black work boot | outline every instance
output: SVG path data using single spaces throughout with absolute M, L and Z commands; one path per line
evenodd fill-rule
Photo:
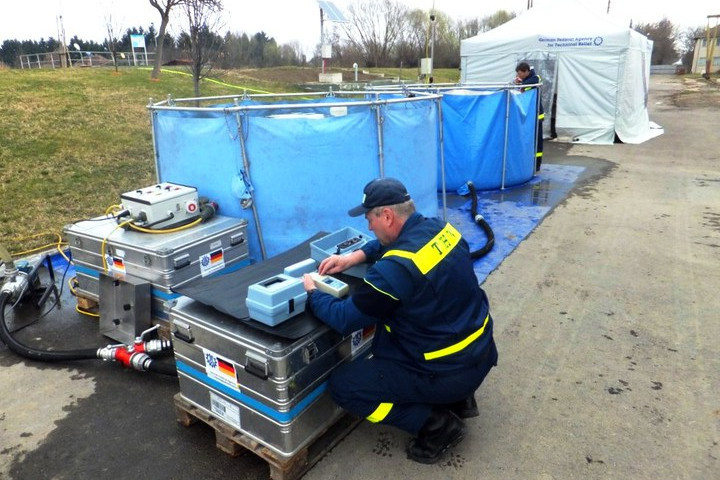
M 408 458 L 417 462 L 427 464 L 433 464 L 439 461 L 443 453 L 450 448 L 456 445 L 463 439 L 465 430 L 465 425 L 456 415 L 448 410 L 433 409 L 432 413 L 419 432 L 417 438 L 412 441 L 409 446 L 407 452 Z
M 479 416 L 479 412 L 476 401 L 474 395 L 471 395 L 466 398 L 460 401 L 456 402 L 446 405 L 446 407 L 460 418 L 462 419 L 473 418 Z

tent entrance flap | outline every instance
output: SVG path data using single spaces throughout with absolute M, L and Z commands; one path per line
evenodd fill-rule
M 544 138 L 553 138 L 557 136 L 553 130 L 555 109 L 553 107 L 556 97 L 557 59 L 557 55 L 554 53 L 539 51 L 534 51 L 518 54 L 516 58 L 516 64 L 523 61 L 528 62 L 540 76 L 542 84 L 541 93 L 541 101 L 544 108 L 543 135 Z

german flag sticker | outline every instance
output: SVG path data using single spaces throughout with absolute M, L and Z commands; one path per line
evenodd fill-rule
M 223 249 L 219 248 L 201 256 L 199 259 L 202 277 L 208 275 L 223 268 L 224 268 L 224 256 Z
M 232 388 L 239 390 L 236 374 L 236 368 L 234 363 L 228 359 L 224 358 L 209 350 L 203 348 L 203 352 L 205 361 L 205 369 L 206 373 L 209 378 Z
M 223 358 L 217 357 L 218 365 L 218 369 L 220 372 L 233 378 L 235 378 L 235 368 L 233 364 L 222 359 Z
M 115 271 L 119 272 L 124 273 L 126 272 L 126 268 L 124 263 L 124 259 L 121 257 L 114 256 L 113 258 L 112 256 L 112 267 Z

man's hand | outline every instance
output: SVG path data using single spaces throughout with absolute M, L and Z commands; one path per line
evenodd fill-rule
M 349 256 L 341 255 L 332 255 L 322 260 L 318 268 L 318 273 L 325 275 L 341 272 L 352 266 L 350 263 Z
M 332 255 L 322 260 L 318 268 L 318 273 L 324 275 L 328 275 L 342 272 L 354 266 L 364 262 L 366 258 L 365 253 L 361 250 L 356 250 L 349 254 L 345 255 Z
M 314 281 L 310 275 L 308 274 L 304 274 L 302 279 L 303 279 L 304 288 L 306 292 L 309 292 L 317 288 L 315 285 Z

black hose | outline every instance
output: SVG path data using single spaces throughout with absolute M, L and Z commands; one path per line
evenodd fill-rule
M 477 259 L 483 257 L 492 250 L 495 242 L 494 232 L 482 215 L 477 213 L 477 199 L 476 190 L 472 182 L 468 180 L 467 184 L 471 197 L 471 215 L 476 223 L 482 228 L 487 238 L 485 245 L 480 249 L 470 252 L 471 259 Z
M 10 350 L 21 356 L 35 361 L 54 362 L 81 360 L 100 359 L 100 349 L 84 349 L 61 351 L 50 351 L 31 348 L 21 343 L 13 338 L 6 324 L 4 313 L 6 307 L 10 300 L 11 296 L 9 292 L 3 292 L 0 296 L 0 337 Z M 177 376 L 177 372 L 174 360 L 168 361 L 161 361 L 153 359 L 148 356 L 141 366 L 144 370 L 164 375 L 173 376 Z
M 52 351 L 40 350 L 28 347 L 13 338 L 6 324 L 4 312 L 7 305 L 10 299 L 10 294 L 5 292 L 0 295 L 0 337 L 11 351 L 21 356 L 34 360 L 48 362 L 94 359 L 98 359 L 98 349 L 87 349 L 60 351 Z
M 147 363 L 146 367 L 147 371 L 159 374 L 171 376 L 178 376 L 176 366 L 174 361 L 168 362 L 164 362 L 158 361 L 153 359 L 152 361 Z

